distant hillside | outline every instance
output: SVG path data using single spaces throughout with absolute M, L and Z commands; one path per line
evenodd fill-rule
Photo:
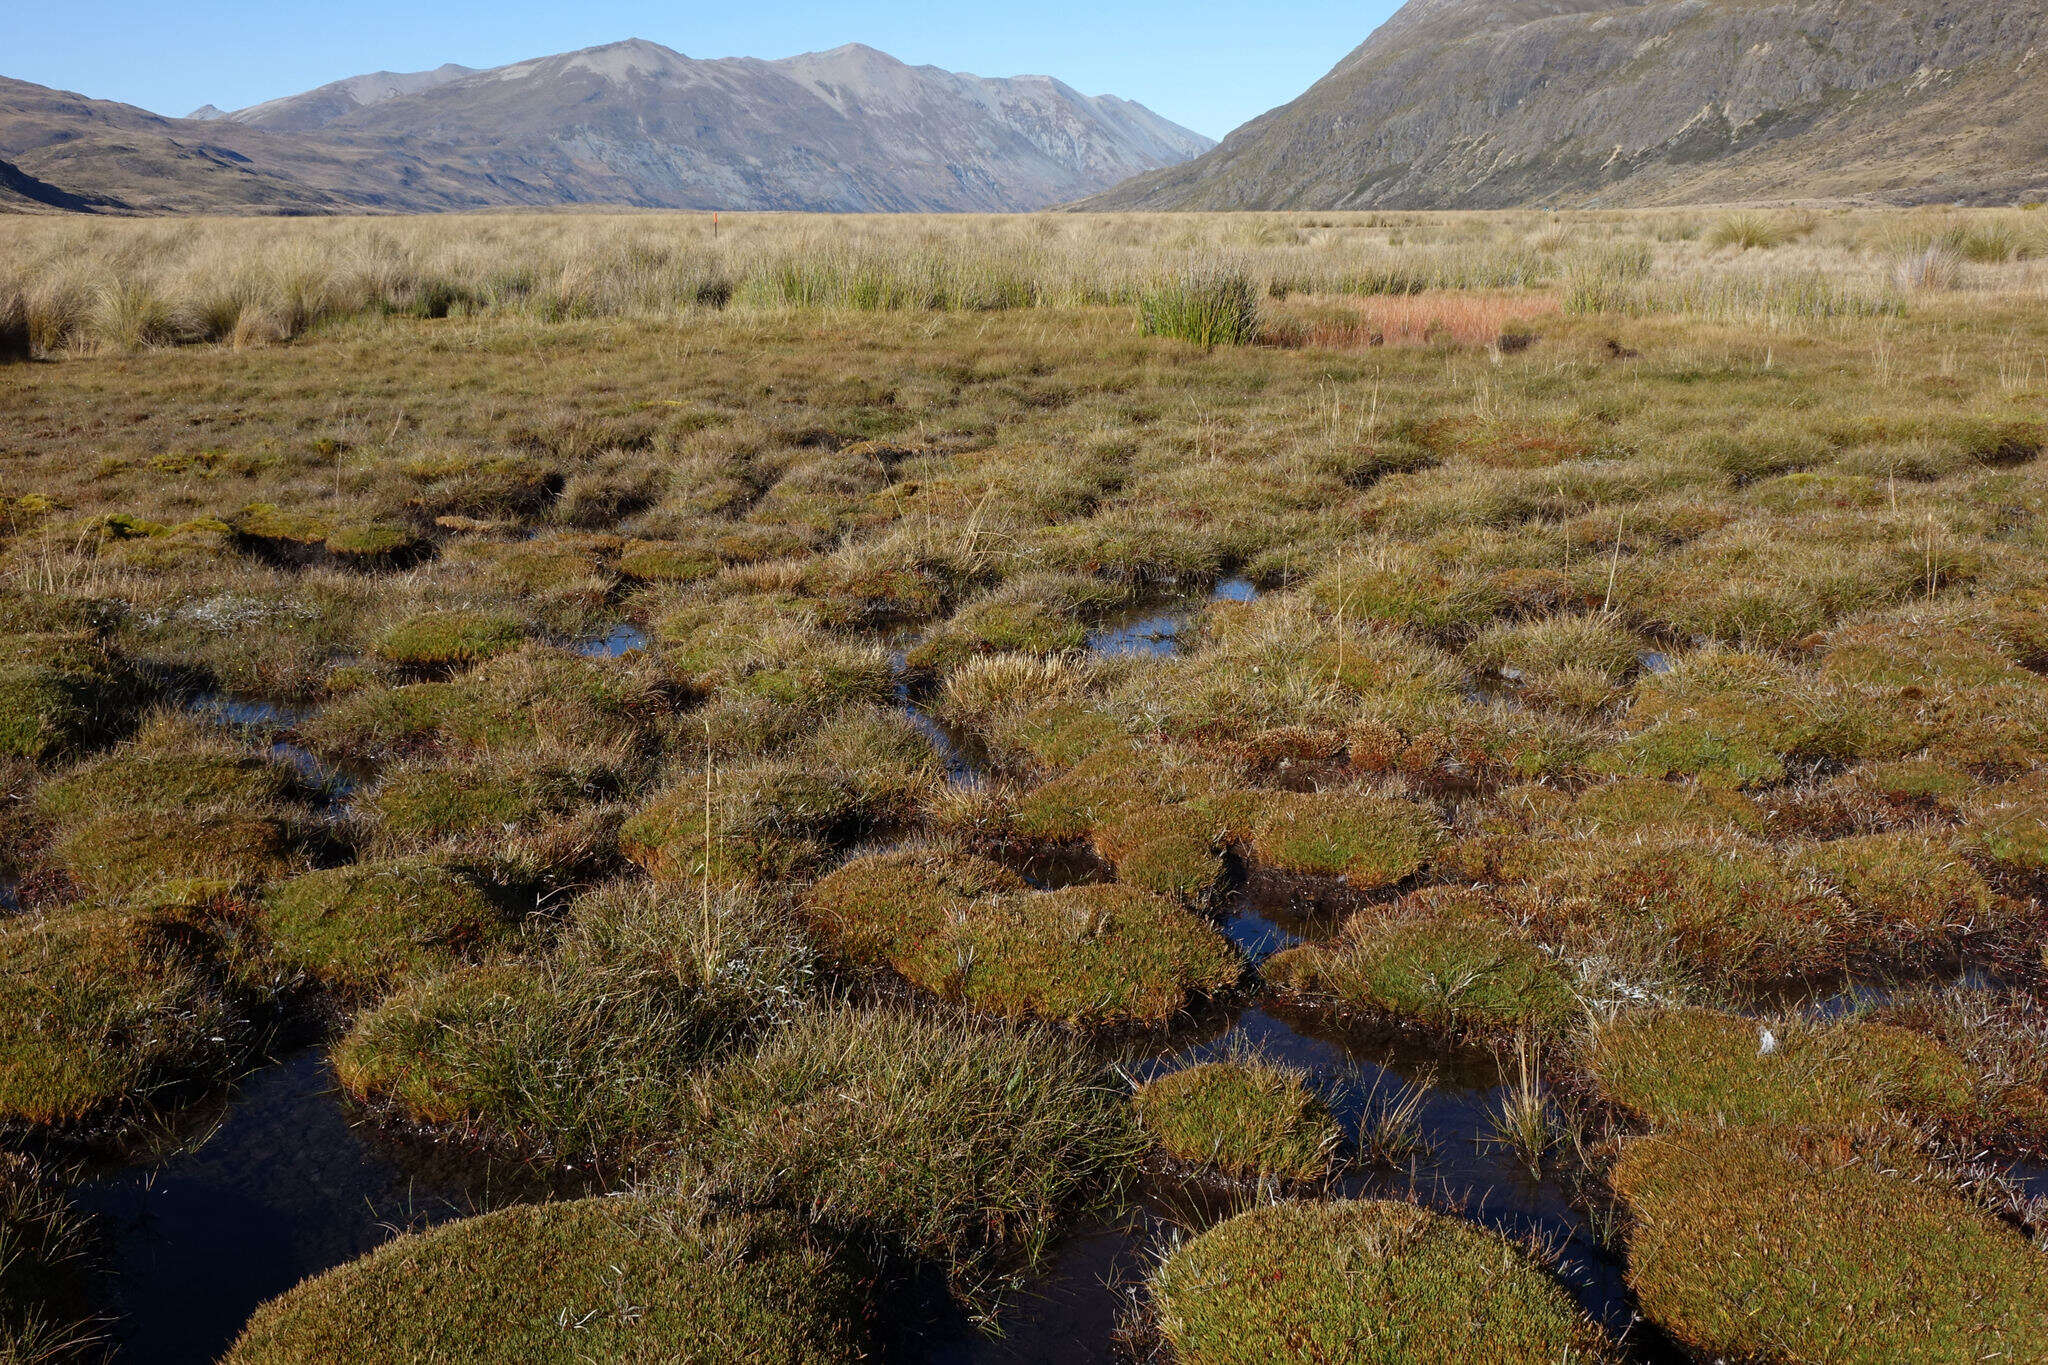
M 374 73 L 229 113 L 209 105 L 182 120 L 0 77 L 0 157 L 81 207 L 134 212 L 258 212 L 407 211 L 594 203 L 693 209 L 871 211 L 1019 211 L 1071 200 L 1198 154 L 1214 144 L 1138 105 L 1109 96 L 1088 97 L 1047 76 L 990 79 L 905 64 L 860 45 L 778 61 L 690 59 L 656 44 L 634 40 L 482 71 L 449 65 L 424 73 Z
M 1080 206 L 1119 209 L 1299 209 L 1631 205 L 1797 198 L 1999 202 L 2048 197 L 2048 0 L 1413 0 L 1298 100 L 1250 122 L 1201 159 L 1144 175 Z

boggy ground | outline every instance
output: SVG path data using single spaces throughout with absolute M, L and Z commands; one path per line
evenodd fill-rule
M 299 1288 L 222 1265 L 207 1318 L 252 1325 L 190 1348 L 248 1362 L 463 1352 L 480 1302 L 515 1356 L 859 1358 L 1249 1359 L 2041 1359 L 2038 1150 L 2048 1138 L 2048 1033 L 2040 998 L 2048 759 L 2048 307 L 2032 214 L 1146 219 L 1138 226 L 822 225 L 823 295 L 787 275 L 804 241 L 718 261 L 734 289 L 683 289 L 706 260 L 648 253 L 672 218 L 604 223 L 580 308 L 544 307 L 511 287 L 398 296 L 487 257 L 425 253 L 368 293 L 377 232 L 308 224 L 293 268 L 328 303 L 285 330 L 184 328 L 217 263 L 154 225 L 116 225 L 31 279 L 37 360 L 0 369 L 0 734 L 9 907 L 0 921 L 0 1333 L 27 1360 L 167 1339 L 135 1315 L 177 1312 L 123 1220 L 80 1218 L 141 1165 L 177 1190 L 235 1188 L 190 1122 L 254 1067 L 245 1095 L 333 1105 L 447 1166 L 527 1170 L 353 1262 L 381 1233 L 294 1226 L 337 1205 L 273 1199 Z M 526 262 L 577 238 L 540 219 L 476 229 Z M 1007 239 L 1036 289 L 964 291 Z M 112 324 L 154 299 L 164 328 L 125 336 Z M 294 1181 L 288 1142 L 248 1184 Z M 1116 270 L 1087 285 L 1088 231 Z M 883 288 L 923 270 L 952 293 Z

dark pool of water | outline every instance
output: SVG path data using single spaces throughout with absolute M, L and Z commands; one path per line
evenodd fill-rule
M 100 1302 L 116 1319 L 112 1329 L 122 1360 L 164 1365 L 212 1362 L 226 1349 L 256 1306 L 307 1277 L 367 1253 L 397 1234 L 531 1195 L 531 1177 L 515 1169 L 496 1188 L 487 1163 L 467 1170 L 401 1149 L 351 1122 L 321 1049 L 310 1049 L 251 1075 L 226 1099 L 187 1117 L 199 1131 L 167 1156 L 118 1169 L 78 1186 L 73 1200 L 96 1218 L 104 1249 Z

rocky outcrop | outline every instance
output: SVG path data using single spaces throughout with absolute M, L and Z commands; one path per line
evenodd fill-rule
M 1413 0 L 1299 100 L 1252 121 L 1199 160 L 1137 178 L 1084 206 L 1149 209 L 1586 206 L 1803 198 L 1999 202 L 2048 196 L 2048 0 L 1435 0 Z

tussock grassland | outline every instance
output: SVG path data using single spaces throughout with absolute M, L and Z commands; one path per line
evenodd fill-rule
M 1556 289 L 1573 312 L 1674 313 L 1769 326 L 1895 315 L 1919 292 L 2048 290 L 2048 228 L 2037 213 L 1986 210 L 1895 213 L 1705 210 L 1631 213 L 1116 215 L 920 218 L 723 215 L 715 232 L 708 214 L 534 214 L 395 219 L 113 221 L 39 217 L 0 220 L 0 313 L 37 353 L 214 342 L 246 346 L 287 341 L 326 321 L 373 313 L 427 318 L 509 316 L 543 323 L 723 310 L 986 311 L 1141 303 L 1149 329 L 1201 341 L 1250 341 L 1259 329 L 1259 296 L 1404 296 L 1447 291 Z
M 1907 1359 L 1916 1321 L 1988 1350 L 2032 1338 L 2036 1212 L 1988 1162 L 2039 1152 L 2048 1129 L 2048 680 L 2048 220 L 2036 212 L 1700 212 L 805 219 L 634 214 L 276 222 L 0 221 L 0 317 L 23 319 L 34 353 L 0 380 L 0 1145 L 41 1154 L 108 1144 L 261 1061 L 275 1036 L 321 1030 L 352 1115 L 440 1145 L 568 1164 L 613 1199 L 495 1215 L 405 1240 L 258 1312 L 238 1359 L 310 1359 L 420 1290 L 501 1308 L 520 1351 L 687 1354 L 709 1338 L 695 1295 L 766 1353 L 825 1359 L 920 1301 L 992 1313 L 1096 1219 L 1184 1223 L 1139 1309 L 1184 1360 L 1601 1356 L 1614 1345 L 1579 1317 L 1604 1283 L 1698 1352 L 1765 1357 L 1875 1295 L 1885 1314 L 1858 1359 Z M 1432 1153 L 1479 1173 L 1467 1210 L 1346 1202 L 1362 1193 L 1437 1188 Z M 1490 1207 L 1512 1231 L 1527 1194 L 1571 1249 L 1553 1263 L 1459 1216 Z M 465 1317 L 392 1326 L 397 1353 L 465 1354 Z M 59 1245 L 59 1181 L 40 1179 L 10 1245 Z M 83 1316 L 39 1290 L 0 1324 L 33 1344 Z M 1896 1215 L 1932 1232 L 1910 1255 L 1858 1240 Z M 1274 1184 L 1323 1198 L 1210 1225 Z M 1894 1295 L 1865 1262 L 1937 1288 Z M 576 1273 L 616 1263 L 601 1306 Z

